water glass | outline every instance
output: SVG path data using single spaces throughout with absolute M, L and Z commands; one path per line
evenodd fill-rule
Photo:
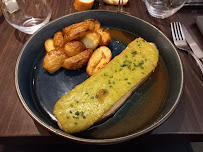
M 118 10 L 119 12 L 123 12 L 123 0 L 119 0 L 118 3 Z
M 49 3 L 46 1 L 48 0 L 2 0 L 1 4 L 1 8 L 4 16 L 7 22 L 14 27 L 19 30 L 27 34 L 32 34 L 47 23 L 48 23 L 51 17 L 51 11 L 52 13 Z
M 172 15 L 178 11 L 180 9 L 181 9 L 186 1 L 187 0 L 145 0 L 145 3 L 148 11 L 150 15 L 154 17 L 163 19 L 168 17 Z

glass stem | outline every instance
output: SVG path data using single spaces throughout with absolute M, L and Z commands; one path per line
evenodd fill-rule
M 119 0 L 118 5 L 118 10 L 119 12 L 123 12 L 123 0 Z

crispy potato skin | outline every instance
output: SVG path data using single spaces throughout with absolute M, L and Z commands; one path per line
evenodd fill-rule
M 63 32 L 65 42 L 68 42 L 74 40 L 78 40 L 85 36 L 88 32 L 93 31 L 95 29 L 95 25 L 93 21 L 89 20 L 86 20 L 80 23 L 77 23 L 63 29 L 62 34 Z
M 61 68 L 61 66 L 66 58 L 67 58 L 66 54 L 62 51 L 64 50 L 53 50 L 49 52 L 45 55 L 43 62 L 43 68 L 47 70 L 48 72 L 52 74 Z
M 64 28 L 63 30 L 55 33 L 53 39 L 47 39 L 44 44 L 46 52 L 47 53 L 43 61 L 43 66 L 49 73 L 53 73 L 60 69 L 62 67 L 71 70 L 76 70 L 82 67 L 87 64 L 94 50 L 100 45 L 109 45 L 111 38 L 110 34 L 107 29 L 101 28 L 100 22 L 94 19 L 88 19 L 84 21 L 79 23 L 73 24 L 69 26 Z M 94 69 L 93 74 L 96 70 L 97 71 L 105 66 L 104 62 L 108 63 L 108 56 L 106 60 L 106 55 L 110 56 L 104 53 L 106 52 L 99 53 L 97 53 L 97 59 L 94 59 Z M 89 71 L 89 75 L 93 75 Z
M 70 57 L 74 56 L 78 54 L 86 49 L 85 45 L 80 41 L 69 41 L 71 42 L 67 42 L 64 47 L 64 51 L 68 57 Z
M 76 70 L 81 68 L 87 64 L 93 52 L 93 50 L 91 49 L 86 49 L 86 50 L 76 55 L 69 58 L 65 59 L 64 63 L 62 65 L 63 68 L 70 70 Z
M 69 26 L 64 28 L 62 31 L 62 32 L 64 36 L 67 32 L 68 34 L 71 29 L 76 29 L 74 28 L 80 27 L 85 25 L 85 26 L 89 24 L 90 25 L 89 29 L 90 27 L 90 30 L 94 30 L 95 28 L 95 23 L 94 19 L 88 19 L 84 21 L 79 23 L 73 24 Z
M 90 21 L 94 22 L 95 26 L 94 24 L 94 29 L 96 30 L 100 28 L 101 27 L 101 23 L 97 20 L 93 19 L 88 19 L 84 21 Z
M 90 48 L 94 50 L 98 47 L 101 40 L 101 38 L 100 34 L 94 31 L 88 33 L 79 41 L 83 42 L 86 47 L 86 48 Z
M 56 34 L 55 32 L 53 39 L 55 48 L 63 48 L 64 44 L 64 38 L 62 32 L 57 32 Z
M 99 45 L 104 46 L 102 45 L 106 46 L 110 44 L 111 40 L 111 36 L 108 30 L 107 30 L 103 28 L 99 28 L 96 30 L 101 36 L 101 40 Z
M 47 53 L 53 50 L 55 50 L 54 43 L 53 39 L 51 38 L 50 38 L 46 40 L 44 44 L 45 48 L 45 49 Z
M 90 10 L 91 9 L 93 4 L 94 4 L 94 0 L 90 0 L 85 2 L 81 0 L 74 0 L 74 7 L 77 11 L 81 11 Z
M 112 0 L 102 0 L 106 3 L 112 5 L 118 5 L 119 3 L 119 1 L 117 0 L 118 1 Z M 128 2 L 128 0 L 123 0 L 123 5 L 126 5 Z
M 106 66 L 110 61 L 112 57 L 112 55 L 111 51 L 108 47 L 104 46 L 102 46 L 100 47 L 94 51 L 94 52 L 88 62 L 88 64 L 86 70 L 86 71 L 89 76 L 93 76 L 92 75 L 100 70 Z

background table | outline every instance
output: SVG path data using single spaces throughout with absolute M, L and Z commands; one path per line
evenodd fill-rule
M 14 72 L 17 58 L 22 48 L 26 41 L 30 36 L 23 33 L 15 29 L 7 23 L 3 16 L 0 19 L 0 143 L 9 143 L 21 141 L 26 142 L 64 142 L 68 141 L 51 134 L 36 123 L 35 123 L 22 106 L 16 92 L 14 80 L 15 74 Z M 177 108 L 170 118 L 161 125 L 149 133 L 140 138 L 140 140 L 148 140 L 157 138 L 162 139 L 171 139 L 173 140 L 178 139 L 190 141 L 203 141 L 203 78 L 194 64 L 195 64 L 191 57 L 184 52 L 178 50 L 180 56 L 183 64 L 184 72 L 184 84 L 183 93 L 179 104 Z M 174 15 L 164 20 L 151 17 L 148 13 L 142 0 L 129 0 L 129 3 L 124 7 L 124 11 L 132 15 L 142 19 L 150 23 L 159 29 L 172 41 L 170 26 L 171 22 L 179 21 L 185 25 L 203 51 L 203 37 L 199 31 L 195 23 L 196 16 L 203 15 L 203 9 L 196 7 L 184 7 Z M 76 12 L 73 6 L 73 0 L 49 0 L 52 8 L 52 15 L 51 20 L 53 20 L 64 15 Z M 109 5 L 103 3 L 103 0 L 95 0 L 92 10 L 117 10 L 117 7 Z

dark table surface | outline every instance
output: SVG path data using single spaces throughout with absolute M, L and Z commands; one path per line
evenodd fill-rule
M 16 91 L 14 79 L 15 75 L 15 67 L 17 58 L 22 48 L 26 41 L 30 36 L 18 31 L 7 23 L 2 15 L 0 18 L 0 82 L 0 142 L 14 142 L 19 141 L 19 139 L 30 142 L 34 140 L 38 143 L 42 139 L 47 142 L 65 141 L 64 140 L 51 134 L 38 124 L 30 117 L 21 104 Z M 198 141 L 203 141 L 203 77 L 194 65 L 194 62 L 188 54 L 182 51 L 178 50 L 178 52 L 182 61 L 184 70 L 184 86 L 182 96 L 179 105 L 173 114 L 162 124 L 151 132 L 144 136 L 144 140 L 157 138 L 170 139 L 168 138 Z M 171 22 L 179 21 L 185 25 L 202 50 L 203 50 L 203 38 L 195 23 L 196 17 L 201 15 L 203 16 L 203 7 L 184 7 L 174 15 L 166 19 L 157 19 L 150 16 L 147 11 L 144 2 L 141 0 L 130 0 L 128 4 L 124 7 L 124 11 L 130 14 L 146 21 L 157 27 L 159 29 L 172 41 L 170 26 Z M 76 12 L 73 6 L 73 0 L 49 0 L 52 8 L 52 14 L 51 21 L 65 15 Z M 117 10 L 117 7 L 109 5 L 103 3 L 103 0 L 95 0 L 92 10 Z

